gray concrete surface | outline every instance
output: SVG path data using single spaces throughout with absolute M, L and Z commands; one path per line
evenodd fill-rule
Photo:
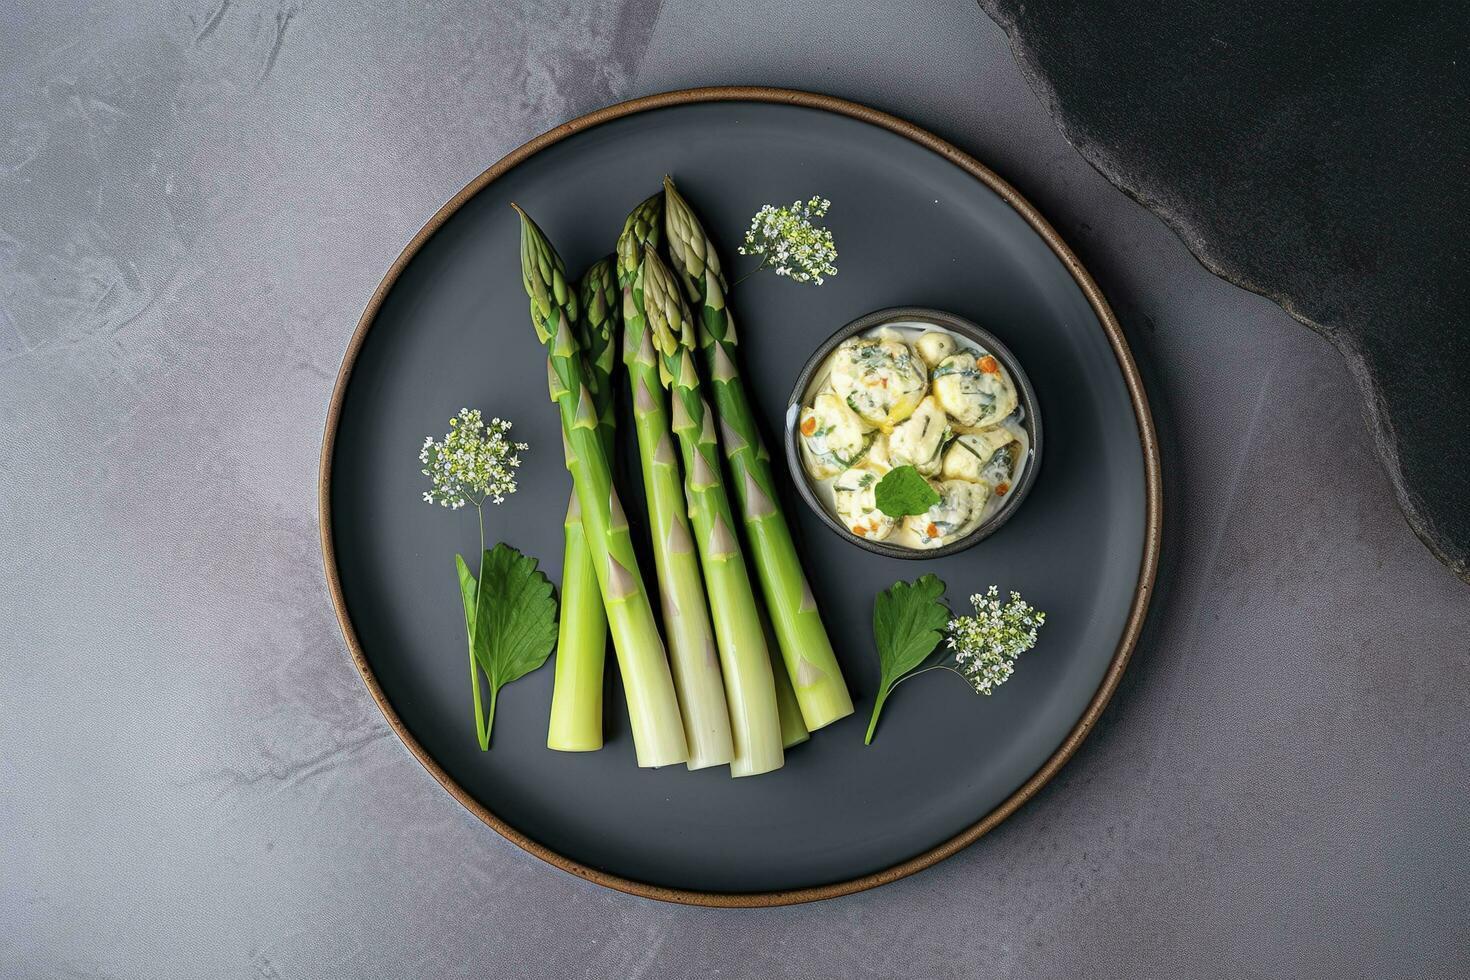
M 0 11 L 0 766 L 0 977 L 1027 977 L 1464 976 L 1470 969 L 1467 767 L 1470 593 L 1411 536 L 1376 465 L 1347 372 L 1331 348 L 1267 302 L 1209 277 L 1160 223 L 1112 188 L 1069 148 L 1018 74 L 1000 31 L 969 3 L 626 3 L 509 5 L 302 2 L 26 3 Z M 1148 372 L 1169 455 L 1169 552 L 1154 620 L 1121 691 L 1086 747 L 1033 803 L 974 847 L 922 874 L 876 891 L 822 904 L 753 913 L 674 908 L 601 890 L 542 865 L 492 834 L 439 789 L 389 732 L 347 659 L 322 584 L 315 526 L 316 455 L 331 380 L 360 307 L 400 248 L 439 204 L 506 150 L 567 117 L 624 97 L 688 85 L 738 81 L 815 88 L 889 108 L 954 139 L 1020 186 L 1072 241 L 1115 305 Z

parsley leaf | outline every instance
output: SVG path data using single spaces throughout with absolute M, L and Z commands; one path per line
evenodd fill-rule
M 556 606 L 550 581 L 537 568 L 537 561 L 502 543 L 483 553 L 479 581 L 474 579 L 462 557 L 456 556 L 467 630 L 474 661 L 487 678 L 490 688 L 488 712 L 482 717 L 478 676 L 473 676 L 476 704 L 477 732 L 482 750 L 488 749 L 498 692 L 504 686 L 544 665 L 557 637 Z
M 894 468 L 884 475 L 875 488 L 875 501 L 877 508 L 889 517 L 900 518 L 907 516 L 922 514 L 939 501 L 940 496 L 912 465 L 903 465 Z
M 921 664 L 934 650 L 950 617 L 950 611 L 941 600 L 947 585 L 933 574 L 925 574 L 913 583 L 898 582 L 876 597 L 873 617 L 874 635 L 880 661 L 881 681 L 864 744 L 870 744 L 884 703 L 896 684 Z

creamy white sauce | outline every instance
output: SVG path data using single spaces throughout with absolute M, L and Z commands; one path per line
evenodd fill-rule
M 926 332 L 947 334 L 955 342 L 955 352 L 972 351 L 977 359 L 991 353 L 966 337 L 937 325 L 910 321 L 894 321 L 871 329 L 857 336 L 868 338 L 890 337 L 904 341 L 922 362 L 915 342 Z M 885 543 L 917 550 L 930 550 L 963 538 L 988 520 L 1009 499 L 1009 495 L 992 492 L 988 496 L 977 521 L 973 518 L 964 532 L 927 545 L 911 526 L 912 520 L 899 521 L 890 534 L 882 539 Z M 846 520 L 838 511 L 832 485 L 838 474 L 819 479 L 811 472 L 816 462 L 799 432 L 797 438 L 805 471 L 802 475 L 823 507 L 841 524 Z M 1017 407 L 1016 411 L 993 428 L 1002 428 L 1021 444 L 1008 481 L 1010 489 L 1017 485 L 1031 457 L 1029 437 L 1022 423 L 1024 408 Z M 818 393 L 828 389 L 834 352 L 815 371 L 799 406 L 792 406 L 788 425 L 798 425 L 803 407 L 811 407 Z M 890 468 L 886 459 L 865 458 L 859 465 L 869 467 L 880 474 Z M 937 474 L 930 478 L 933 483 L 943 482 Z M 948 452 L 955 444 L 951 441 L 944 450 Z M 928 390 L 932 392 L 932 377 Z

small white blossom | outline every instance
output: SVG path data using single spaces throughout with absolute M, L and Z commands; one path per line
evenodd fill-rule
M 527 443 L 511 443 L 505 438 L 512 424 L 497 417 L 486 424 L 480 411 L 464 408 L 449 423 L 450 429 L 440 442 L 427 436 L 418 456 L 424 467 L 421 472 L 431 480 L 432 489 L 423 493 L 423 501 L 457 510 L 468 503 L 479 507 L 487 497 L 497 505 L 516 490 L 515 471 L 521 462 L 514 451 L 526 451 Z
M 753 218 L 742 245 L 738 250 L 741 255 L 761 256 L 760 268 L 773 264 L 776 275 L 787 276 L 797 282 L 813 282 L 820 286 L 826 277 L 838 274 L 835 264 L 837 253 L 831 231 L 814 226 L 811 219 L 825 217 L 830 206 L 830 200 L 814 197 L 805 202 L 797 200 L 789 207 L 763 206 Z
M 998 589 L 992 585 L 986 594 L 970 596 L 977 614 L 953 618 L 946 627 L 947 643 L 962 675 L 968 680 L 977 693 L 988 695 L 1013 674 L 1015 658 L 1035 645 L 1039 628 L 1045 623 L 1046 615 L 1023 600 L 1019 593 L 1012 591 L 1008 602 L 1002 603 L 998 597 Z

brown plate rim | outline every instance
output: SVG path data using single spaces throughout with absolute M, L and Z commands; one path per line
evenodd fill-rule
M 856 893 L 914 874 L 965 848 L 1014 813 L 1056 774 L 1090 733 L 1118 685 L 1142 628 L 1157 572 L 1162 534 L 1162 480 L 1157 438 L 1142 381 L 1119 324 L 1093 279 L 1053 228 L 1011 185 L 964 151 L 908 121 L 852 101 L 807 91 L 751 86 L 720 86 L 677 90 L 629 100 L 585 114 L 532 139 L 497 161 L 441 207 L 404 248 L 372 295 L 348 343 L 330 399 L 320 455 L 318 485 L 319 530 L 326 582 L 343 637 L 359 674 L 390 727 L 425 769 L 464 807 L 507 840 L 547 863 L 593 883 L 645 898 L 681 904 L 720 907 L 768 907 L 816 901 Z M 881 871 L 840 882 L 775 892 L 724 893 L 668 888 L 613 875 L 565 857 L 511 827 L 474 798 L 431 757 L 396 714 L 371 669 L 347 612 L 332 541 L 331 470 L 341 410 L 355 362 L 378 312 L 403 270 L 428 240 L 467 201 L 494 180 L 542 150 L 577 133 L 623 117 L 672 106 L 729 101 L 787 104 L 841 114 L 901 135 L 951 161 L 1005 200 L 1049 246 L 1073 277 L 1099 319 L 1119 363 L 1138 424 L 1146 478 L 1145 545 L 1135 594 L 1122 636 L 1099 687 L 1076 724 L 1048 760 L 1009 797 L 974 824 L 931 849 Z

